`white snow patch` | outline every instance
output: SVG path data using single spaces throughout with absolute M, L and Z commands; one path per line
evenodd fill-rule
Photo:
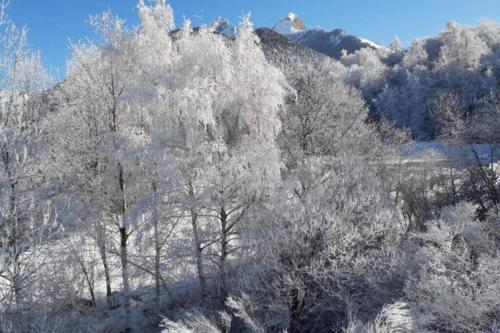
M 385 47 L 381 45 L 364 38 L 359 37 L 361 38 L 360 39 L 363 43 L 367 44 L 376 49 L 385 49 Z
M 336 34 L 331 34 L 329 39 L 333 44 L 337 45 L 341 42 L 342 38 L 343 37 Z

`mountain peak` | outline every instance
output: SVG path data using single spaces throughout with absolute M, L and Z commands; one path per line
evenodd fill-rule
M 226 36 L 230 38 L 235 38 L 237 34 L 237 28 L 229 22 L 226 18 L 220 17 L 219 17 L 212 23 L 210 27 L 216 32 Z
M 281 34 L 285 35 L 289 35 L 298 33 L 306 30 L 304 23 L 297 14 L 290 12 L 287 17 L 281 20 L 274 25 L 273 30 Z

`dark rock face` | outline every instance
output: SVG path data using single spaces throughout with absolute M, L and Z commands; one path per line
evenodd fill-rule
M 344 29 L 336 29 L 331 31 L 327 31 L 319 29 L 310 30 L 299 33 L 285 36 L 293 42 L 329 56 L 336 59 L 340 59 L 343 50 L 345 50 L 348 54 L 353 53 L 362 48 L 376 48 L 371 44 L 362 40 L 362 39 L 352 35 L 348 35 Z
M 269 61 L 276 65 L 285 64 L 290 57 L 295 57 L 314 62 L 327 58 L 327 56 L 314 50 L 291 41 L 286 37 L 268 28 L 260 28 L 255 31 L 261 42 L 261 46 L 264 53 Z

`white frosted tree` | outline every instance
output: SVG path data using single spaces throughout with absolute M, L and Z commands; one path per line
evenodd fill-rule
M 274 306 L 283 305 L 288 311 L 288 330 L 293 333 L 308 330 L 319 331 L 333 324 L 338 330 L 345 322 L 349 305 L 365 314 L 379 306 L 378 302 L 391 301 L 382 296 L 384 290 L 395 288 L 402 289 L 402 278 L 398 276 L 400 267 L 397 248 L 407 227 L 397 208 L 391 200 L 381 178 L 375 177 L 384 173 L 383 167 L 379 168 L 375 159 L 352 155 L 347 152 L 336 158 L 313 158 L 299 167 L 289 176 L 281 193 L 276 199 L 271 220 L 264 228 L 272 240 L 262 250 L 269 261 L 265 263 L 272 273 L 266 279 L 268 286 L 263 288 L 276 297 Z M 372 290 L 365 285 L 378 286 Z M 394 284 L 385 284 L 392 279 Z M 327 318 L 337 318 L 333 322 Z
M 352 54 L 346 54 L 341 57 L 340 62 L 345 65 L 348 69 L 345 79 L 345 83 L 355 87 L 361 91 L 367 103 L 371 103 L 374 98 L 379 94 L 381 89 L 384 87 L 386 78 L 385 74 L 388 67 L 382 62 L 382 58 L 378 51 L 370 48 L 363 48 Z
M 391 52 L 396 53 L 400 53 L 402 50 L 402 45 L 401 41 L 398 36 L 394 36 L 393 40 L 392 41 L 390 46 L 391 48 Z
M 43 132 L 43 121 L 45 109 L 41 103 L 43 94 L 50 81 L 49 77 L 42 64 L 40 54 L 28 48 L 26 37 L 26 29 L 19 29 L 11 23 L 5 13 L 6 5 L 3 1 L 0 7 L 0 170 L 0 306 L 16 305 L 20 307 L 30 300 L 38 270 L 44 262 L 43 256 L 35 257 L 32 248 L 49 235 L 50 223 L 53 219 L 49 199 L 43 196 L 43 163 L 42 155 L 45 148 L 42 136 Z
M 439 38 L 443 41 L 444 45 L 441 49 L 440 59 L 440 63 L 444 65 L 453 64 L 466 68 L 476 69 L 480 64 L 481 58 L 489 52 L 491 52 L 487 44 L 480 38 L 475 30 L 471 28 L 462 26 L 454 22 L 449 22 L 445 30 L 440 34 Z
M 199 279 L 204 290 L 205 279 L 203 257 L 204 251 L 216 260 L 220 288 L 219 295 L 222 305 L 228 294 L 228 261 L 238 248 L 240 226 L 254 202 L 260 200 L 280 178 L 279 150 L 274 141 L 281 126 L 277 113 L 279 105 L 283 102 L 285 80 L 280 72 L 268 64 L 258 45 L 258 38 L 254 35 L 249 19 L 244 17 L 235 42 L 229 45 L 223 37 L 203 28 L 196 32 L 192 32 L 189 23 L 180 31 L 176 42 L 179 54 L 177 62 L 172 65 L 172 78 L 165 87 L 163 97 L 169 104 L 177 128 L 174 132 L 179 136 L 172 142 L 179 146 L 172 152 L 182 164 L 180 168 L 183 181 L 186 206 L 191 215 Z M 199 223 L 205 224 L 205 237 Z
M 403 65 L 407 68 L 412 68 L 418 66 L 426 66 L 429 60 L 429 56 L 425 48 L 425 40 L 415 40 L 411 45 L 405 54 L 403 58 Z
M 196 265 L 203 295 L 206 291 L 205 257 L 216 258 L 219 292 L 222 305 L 229 292 L 227 267 L 229 258 L 239 247 L 240 226 L 253 204 L 265 196 L 280 179 L 280 158 L 275 139 L 280 127 L 278 108 L 283 101 L 285 81 L 281 73 L 266 62 L 248 18 L 244 17 L 235 42 L 231 43 L 204 27 L 193 33 L 188 22 L 181 31 L 173 32 L 172 10 L 162 1 L 157 1 L 151 7 L 139 2 L 141 25 L 137 31 L 129 32 L 122 29 L 121 22 L 106 14 L 94 23 L 102 33 L 104 46 L 84 45 L 76 48 L 66 84 L 69 122 L 67 137 L 76 130 L 85 140 L 73 142 L 68 156 L 79 156 L 74 161 L 89 182 L 85 185 L 89 195 L 96 198 L 97 211 L 118 227 L 124 296 L 130 293 L 128 267 L 130 263 L 128 241 L 134 226 L 145 217 L 152 223 L 154 236 L 156 289 L 158 293 L 160 259 L 163 240 L 159 238 L 161 228 L 168 229 L 169 219 L 159 222 L 165 208 L 179 219 L 189 215 L 192 226 Z M 165 200 L 175 204 L 166 208 Z
M 121 264 L 122 282 L 127 318 L 129 313 L 130 284 L 128 254 L 128 240 L 137 221 L 130 221 L 130 205 L 137 199 L 133 182 L 134 155 L 130 153 L 138 136 L 135 131 L 134 115 L 129 101 L 125 96 L 130 86 L 134 72 L 131 66 L 129 54 L 132 47 L 130 35 L 123 29 L 121 21 L 107 13 L 91 20 L 97 32 L 101 33 L 103 46 L 87 44 L 74 46 L 73 55 L 68 70 L 68 76 L 62 87 L 61 111 L 54 118 L 54 139 L 60 143 L 55 145 L 54 154 L 62 161 L 61 167 L 67 167 L 70 174 L 68 187 L 73 187 L 80 193 L 82 200 L 87 201 L 90 208 L 88 212 L 94 229 L 93 234 L 97 241 L 104 269 L 108 299 L 111 295 L 111 280 L 107 256 L 112 249 L 109 243 L 112 239 L 117 239 Z M 110 226 L 116 228 L 115 236 L 107 234 L 112 230 Z
M 441 221 L 432 221 L 427 232 L 418 235 L 418 241 L 425 243 L 416 256 L 417 271 L 408 282 L 405 290 L 407 299 L 418 315 L 415 319 L 419 330 L 427 329 L 436 331 L 467 332 L 490 331 L 498 320 L 500 303 L 497 296 L 500 286 L 497 277 L 500 270 L 500 263 L 498 259 L 498 243 L 494 238 L 497 234 L 495 230 L 498 217 L 494 217 L 489 222 L 474 221 L 474 205 L 462 203 L 454 207 L 447 207 L 443 209 Z
M 346 86 L 336 78 L 328 74 L 330 67 L 326 64 L 317 68 L 308 65 L 296 66 L 294 73 L 290 75 L 289 81 L 295 91 L 289 95 L 282 111 L 281 117 L 283 125 L 281 140 L 282 149 L 286 151 L 291 162 L 295 163 L 303 157 L 314 156 L 334 156 L 340 154 L 350 145 L 350 149 L 362 150 L 366 148 L 366 137 L 370 131 L 370 127 L 365 125 L 368 115 L 367 109 L 360 93 L 354 88 Z
M 165 84 L 172 78 L 169 70 L 176 59 L 177 55 L 171 35 L 174 25 L 172 8 L 163 1 L 154 1 L 150 7 L 139 1 L 140 30 L 133 38 L 133 46 L 130 55 L 134 70 L 134 80 L 129 88 L 130 96 L 124 96 L 135 111 L 134 120 L 134 130 L 136 134 L 130 153 L 136 161 L 131 167 L 135 169 L 134 173 L 137 180 L 135 187 L 138 199 L 131 209 L 137 218 L 141 217 L 145 221 L 137 233 L 143 233 L 139 238 L 149 249 L 144 253 L 136 253 L 134 266 L 154 277 L 155 285 L 155 303 L 158 308 L 161 302 L 162 287 L 169 293 L 163 270 L 166 265 L 162 262 L 167 254 L 168 242 L 184 214 L 179 197 L 179 185 L 176 168 L 178 164 L 171 153 L 175 146 L 176 134 L 179 134 L 172 125 L 173 119 L 163 95 Z M 147 259 L 150 252 L 153 260 Z M 146 235 L 150 235 L 149 241 Z
M 460 102 L 455 94 L 448 92 L 443 92 L 437 96 L 431 103 L 430 107 L 432 116 L 434 117 L 440 126 L 441 136 L 451 140 L 460 138 L 463 134 L 465 117 L 467 113 L 465 107 Z
M 240 224 L 248 217 L 247 213 L 255 202 L 259 201 L 267 195 L 280 180 L 280 169 L 281 165 L 278 148 L 275 139 L 281 126 L 278 116 L 278 107 L 283 103 L 284 91 L 284 78 L 280 72 L 268 64 L 258 45 L 258 39 L 255 35 L 248 17 L 244 17 L 240 25 L 238 35 L 232 49 L 235 74 L 230 84 L 232 88 L 219 107 L 214 129 L 216 137 L 225 147 L 223 151 L 218 152 L 215 167 L 216 172 L 212 181 L 212 209 L 219 222 L 219 253 L 218 251 L 221 291 L 221 300 L 225 301 L 229 292 L 226 279 L 228 260 L 230 255 L 237 251 L 240 234 Z

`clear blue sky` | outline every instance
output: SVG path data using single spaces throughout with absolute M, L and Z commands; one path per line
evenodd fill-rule
M 219 16 L 227 17 L 231 22 L 237 23 L 243 12 L 251 11 L 253 21 L 257 27 L 270 26 L 290 12 L 298 13 L 310 29 L 319 26 L 326 29 L 343 28 L 350 33 L 384 44 L 389 44 L 394 35 L 398 35 L 405 46 L 415 38 L 434 35 L 443 29 L 446 23 L 451 20 L 466 24 L 474 24 L 485 18 L 500 22 L 500 0 L 169 0 L 174 10 L 177 24 L 181 24 L 184 16 L 190 18 L 194 24 L 209 23 Z M 87 23 L 89 15 L 99 13 L 109 8 L 114 13 L 125 19 L 130 24 L 135 24 L 137 20 L 136 10 L 137 0 L 11 0 L 9 15 L 17 25 L 27 25 L 30 29 L 29 38 L 32 46 L 41 50 L 46 63 L 50 66 L 60 68 L 63 73 L 68 54 L 68 40 L 77 41 L 92 34 Z

